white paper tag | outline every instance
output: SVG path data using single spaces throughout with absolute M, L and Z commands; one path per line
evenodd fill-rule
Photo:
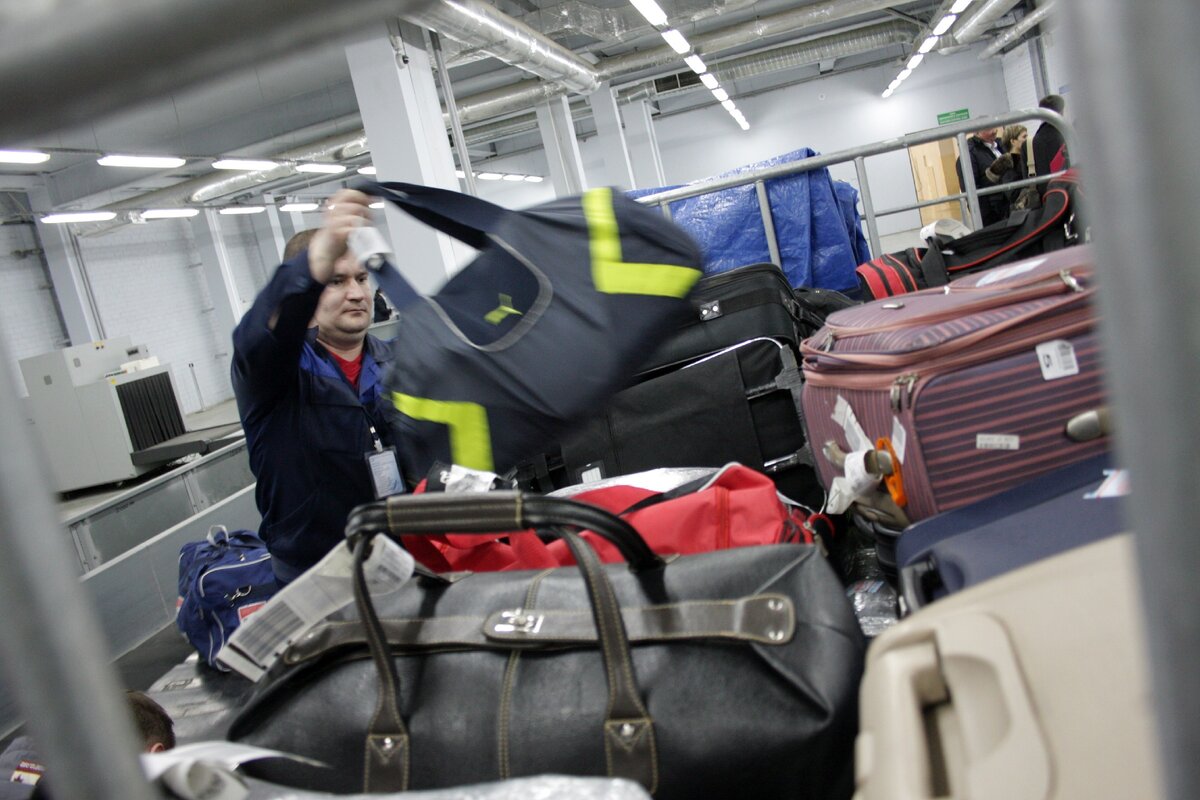
M 985 450 L 1007 450 L 1014 451 L 1019 450 L 1020 442 L 1020 437 L 1016 435 L 994 434 L 987 434 L 981 433 L 976 435 L 976 449 Z
M 892 429 L 891 440 L 893 450 L 898 461 L 902 464 L 905 462 L 905 458 L 907 439 L 907 433 L 898 416 L 894 416 Z
M 256 681 L 274 664 L 289 645 L 328 616 L 353 602 L 353 554 L 348 547 L 338 544 L 319 562 L 272 598 L 263 609 L 251 616 L 234 633 L 218 654 L 218 660 L 251 680 Z M 372 597 L 379 597 L 395 591 L 412 577 L 415 564 L 412 555 L 384 535 L 372 539 L 372 552 L 363 564 L 368 591 Z
M 840 427 L 844 426 L 850 408 L 849 404 L 842 395 L 838 394 L 836 399 L 835 406 L 832 416 L 833 421 Z
M 440 471 L 439 477 L 445 493 L 473 493 L 484 492 L 492 490 L 498 477 L 496 473 L 487 471 L 470 469 L 459 465 L 452 465 Z
M 359 263 L 365 265 L 370 269 L 378 269 L 382 264 L 382 260 L 390 259 L 392 255 L 392 250 L 378 229 L 368 224 L 354 229 L 348 234 L 348 245 L 358 259 Z
M 841 476 L 833 477 L 824 511 L 833 514 L 840 514 L 845 512 L 855 500 L 856 494 L 851 490 L 848 480 Z
M 143 772 L 149 780 L 154 780 L 173 770 L 178 772 L 177 779 L 186 779 L 188 767 L 198 764 L 230 770 L 250 761 L 271 757 L 280 757 L 306 764 L 323 767 L 327 765 L 320 761 L 280 751 L 224 741 L 203 741 L 184 745 L 164 751 L 140 754 L 140 760 Z M 225 797 L 232 796 L 214 794 L 210 797 Z M 205 799 L 211 795 L 204 794 Z
M 1032 261 L 1017 265 L 990 270 L 976 285 L 978 287 L 984 287 L 1030 271 L 1041 265 L 1046 259 L 1037 259 Z
M 850 490 L 856 497 L 878 485 L 879 478 L 867 471 L 865 464 L 867 450 L 859 450 L 847 454 L 844 463 L 844 472 Z
M 1110 498 L 1127 496 L 1129 492 L 1129 472 L 1123 469 L 1104 470 L 1105 478 L 1095 491 L 1084 494 L 1084 499 Z
M 839 394 L 836 400 L 832 418 L 837 425 L 842 428 L 850 451 L 871 449 L 872 445 L 849 403 Z
M 1048 381 L 1060 378 L 1079 374 L 1080 370 L 1073 345 L 1069 341 L 1060 339 L 1042 343 L 1036 346 L 1037 356 L 1044 380 Z

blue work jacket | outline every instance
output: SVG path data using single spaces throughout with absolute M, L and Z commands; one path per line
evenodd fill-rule
M 262 519 L 259 534 L 270 550 L 276 575 L 283 584 L 291 581 L 343 540 L 347 515 L 355 506 L 375 499 L 365 455 L 374 449 L 372 426 L 384 447 L 389 444 L 380 404 L 382 374 L 391 357 L 386 344 L 367 335 L 357 394 L 327 350 L 316 341 L 316 329 L 307 329 L 324 286 L 311 278 L 306 253 L 280 266 L 233 332 L 232 382 L 247 442 L 251 469 L 257 480 L 256 500 Z M 279 313 L 273 329 L 268 325 L 272 316 Z

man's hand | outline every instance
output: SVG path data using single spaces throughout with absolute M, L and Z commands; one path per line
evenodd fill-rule
M 1011 155 L 1006 154 L 997 158 L 985 172 L 985 177 L 992 183 L 999 183 L 1005 173 L 1013 168 L 1013 160 Z
M 368 207 L 373 198 L 359 191 L 342 189 L 329 198 L 320 229 L 313 237 L 308 248 L 308 262 L 313 279 L 324 285 L 332 278 L 335 262 L 347 251 L 347 240 L 350 232 L 370 222 L 371 213 Z

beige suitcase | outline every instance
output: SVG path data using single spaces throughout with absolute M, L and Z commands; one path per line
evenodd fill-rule
M 1162 796 L 1161 781 L 1131 535 L 1126 534 L 1037 563 L 927 606 L 876 639 L 870 647 L 861 693 L 861 728 L 856 747 L 856 800 L 913 800 L 931 798 L 970 798 L 974 800 L 1033 800 L 1070 798 L 1138 800 Z

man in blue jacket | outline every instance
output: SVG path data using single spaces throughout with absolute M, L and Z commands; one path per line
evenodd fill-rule
M 331 197 L 320 228 L 295 235 L 286 248 L 283 262 L 234 331 L 233 385 L 247 441 L 251 468 L 257 480 L 256 500 L 262 519 L 259 533 L 271 552 L 275 574 L 281 586 L 291 582 L 342 540 L 347 515 L 356 505 L 375 500 L 379 459 L 387 457 L 394 468 L 396 455 L 389 449 L 380 402 L 382 373 L 391 357 L 384 343 L 366 333 L 372 321 L 372 296 L 367 271 L 347 245 L 351 231 L 369 224 L 371 198 L 360 192 L 344 189 Z

